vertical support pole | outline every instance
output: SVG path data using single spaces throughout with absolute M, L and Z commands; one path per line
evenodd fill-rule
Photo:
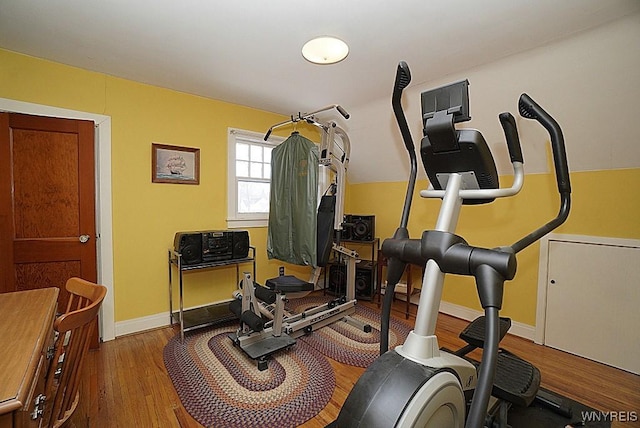
M 184 318 L 183 314 L 184 310 L 183 295 L 183 286 L 182 263 L 182 258 L 180 253 L 178 253 L 177 258 L 177 264 L 179 279 L 179 299 L 180 307 L 179 314 L 180 330 L 181 342 L 184 342 Z
M 427 263 L 423 279 L 421 295 L 415 325 L 415 334 L 419 336 L 431 336 L 435 335 L 436 322 L 443 290 L 444 276 L 435 261 L 429 260 Z M 459 174 L 450 174 L 440 212 L 436 223 L 435 230 L 453 233 L 456 228 L 462 201 L 459 194 L 462 184 L 462 176 Z
M 351 301 L 355 299 L 355 289 L 356 267 L 356 257 L 348 256 L 347 259 L 347 276 L 346 291 L 346 295 L 347 301 Z
M 169 311 L 170 320 L 169 325 L 172 326 L 173 324 L 173 304 L 172 300 L 173 296 L 172 289 L 172 251 L 170 248 L 168 251 L 168 267 L 169 273 L 168 271 L 169 285 L 169 295 L 170 313 Z

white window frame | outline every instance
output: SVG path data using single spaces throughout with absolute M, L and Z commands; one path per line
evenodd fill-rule
M 237 213 L 238 202 L 237 197 L 237 185 L 238 179 L 236 176 L 236 142 L 245 141 L 249 143 L 275 147 L 286 139 L 275 135 L 269 136 L 269 141 L 264 141 L 264 134 L 235 128 L 228 128 L 228 149 L 227 190 L 228 200 L 227 205 L 228 209 L 227 222 L 228 228 L 264 227 L 268 226 L 269 213 Z

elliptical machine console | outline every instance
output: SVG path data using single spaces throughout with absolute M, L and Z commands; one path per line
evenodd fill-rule
M 392 106 L 410 159 L 411 169 L 401 222 L 393 237 L 383 241 L 382 252 L 388 258 L 387 285 L 381 319 L 381 355 L 362 375 L 345 401 L 334 427 L 395 427 L 480 428 L 485 426 L 490 401 L 496 401 L 496 397 L 522 405 L 529 405 L 535 396 L 540 382 L 539 372 L 527 362 L 517 359 L 516 367 L 527 376 L 522 384 L 501 385 L 501 378 L 514 378 L 503 373 L 500 362 L 515 357 L 500 350 L 499 343 L 511 324 L 498 316 L 502 305 L 504 282 L 514 278 L 516 271 L 516 254 L 562 224 L 569 215 L 571 187 L 562 131 L 556 121 L 525 93 L 519 98 L 519 112 L 522 117 L 538 121 L 550 134 L 561 209 L 555 218 L 510 246 L 491 249 L 472 246 L 454 233 L 462 205 L 490 203 L 497 198 L 513 196 L 521 190 L 524 178 L 523 159 L 515 119 L 509 112 L 499 115 L 514 172 L 512 187 L 501 189 L 493 157 L 481 132 L 469 129 L 456 129 L 455 123 L 469 121 L 468 82 L 464 81 L 422 93 L 424 133 L 420 153 L 430 184 L 429 189 L 419 192 L 422 197 L 443 199 L 435 229 L 424 231 L 420 239 L 410 239 L 407 226 L 417 172 L 417 163 L 414 145 L 401 105 L 401 94 L 411 80 L 408 64 L 401 62 L 398 67 L 392 99 Z M 484 347 L 480 367 L 460 356 L 465 352 L 453 353 L 440 350 L 435 330 L 445 274 L 474 276 L 484 316 L 465 331 L 475 346 Z M 425 270 L 414 330 L 410 332 L 404 344 L 387 352 L 389 321 L 395 286 L 402 276 L 407 263 L 423 266 Z M 506 421 L 498 421 L 497 426 L 505 426 Z

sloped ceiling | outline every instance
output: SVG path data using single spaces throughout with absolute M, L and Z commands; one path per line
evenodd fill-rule
M 638 0 L 401 0 L 317 0 L 313 1 L 271 0 L 210 1 L 194 0 L 116 0 L 102 1 L 80 0 L 1 0 L 0 5 L 0 47 L 14 51 L 124 78 L 287 115 L 298 111 L 312 111 L 331 103 L 355 107 L 389 95 L 389 86 L 398 60 L 405 60 L 412 65 L 413 83 L 419 83 L 539 46 L 610 21 L 640 9 Z M 350 45 L 350 55 L 341 63 L 323 66 L 311 65 L 300 54 L 302 44 L 317 35 L 335 35 Z

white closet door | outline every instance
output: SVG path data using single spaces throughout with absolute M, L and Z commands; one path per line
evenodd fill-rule
M 557 241 L 549 241 L 545 341 L 546 345 L 635 373 L 640 375 L 640 248 Z

